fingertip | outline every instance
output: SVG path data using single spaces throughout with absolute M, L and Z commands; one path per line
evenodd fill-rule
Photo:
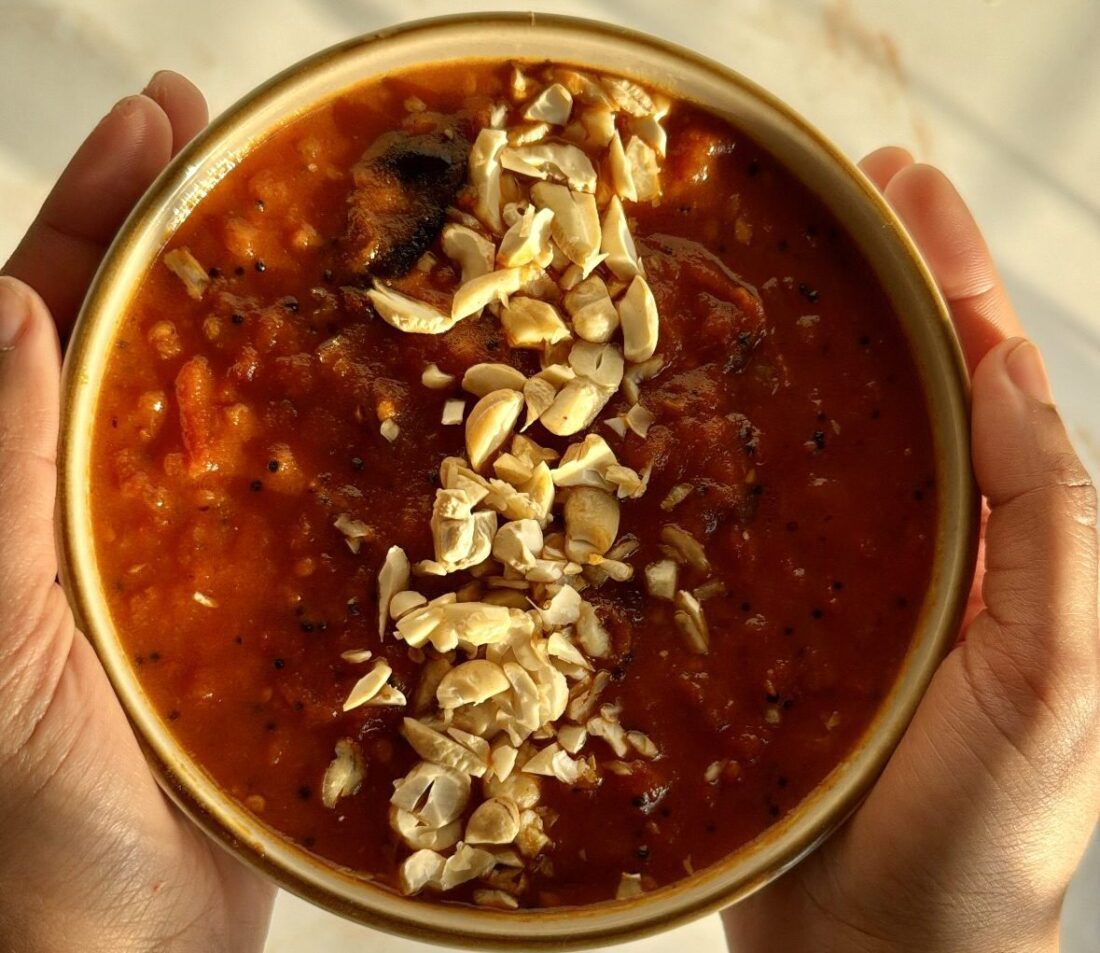
M 171 158 L 173 132 L 167 116 L 158 104 L 142 93 L 121 99 L 78 151 L 47 203 L 49 218 L 63 231 L 102 243 L 108 242 L 127 212 Z
M 25 282 L 13 276 L 7 275 L 0 275 L 0 295 L 9 302 L 18 301 L 21 307 L 29 311 L 46 310 L 46 306 L 42 299 L 34 289 Z
M 1006 338 L 1023 335 L 1023 329 L 1001 281 L 986 242 L 970 210 L 955 187 L 943 172 L 931 165 L 915 163 L 897 172 L 884 191 L 884 195 L 902 220 L 919 248 L 948 303 L 968 365 L 972 371 L 992 347 Z
M 204 127 L 208 120 L 208 108 L 205 98 L 197 86 L 181 74 L 171 70 L 164 69 L 155 72 L 142 94 L 155 102 L 167 116 L 173 132 L 172 155 L 176 153 Z
M 37 331 L 42 328 L 49 329 L 54 340 L 53 324 L 49 309 L 41 297 L 30 285 L 12 276 L 2 275 L 0 279 L 0 353 L 13 351 L 29 338 L 33 338 Z
M 972 376 L 972 388 L 977 399 L 985 397 L 995 388 L 1006 386 L 1010 380 L 1007 370 L 1008 357 L 1018 348 L 1030 342 L 1022 336 L 1014 336 L 1003 340 L 991 347 L 978 364 Z
M 921 163 L 913 163 L 896 174 L 885 189 L 885 195 L 913 235 L 935 273 L 945 295 L 950 299 L 971 297 L 988 292 L 996 283 L 996 276 L 986 244 L 969 209 L 949 179 L 936 167 Z
M 1032 399 L 1048 405 L 1053 405 L 1053 396 L 1047 371 L 1041 352 L 1033 343 L 1025 339 L 1015 338 L 1010 340 L 1018 343 L 1004 356 L 1008 376 L 1017 389 Z
M 171 158 L 173 131 L 167 116 L 158 104 L 141 94 L 124 97 L 101 120 L 78 149 L 45 202 L 30 230 L 7 262 L 5 270 L 38 289 L 48 303 L 63 335 L 70 328 L 76 311 L 105 248 L 132 207 Z
M 908 150 L 897 146 L 884 146 L 870 153 L 859 162 L 859 166 L 877 188 L 881 191 L 885 190 L 890 181 L 901 171 L 914 163 L 914 158 Z
M 1023 337 L 1011 337 L 991 346 L 974 371 L 972 390 L 972 440 L 975 471 L 981 490 L 993 508 L 1049 483 L 1068 467 L 1080 468 L 1080 464 L 1066 433 L 1064 425 L 1053 403 L 1049 382 L 1040 351 L 1031 341 Z

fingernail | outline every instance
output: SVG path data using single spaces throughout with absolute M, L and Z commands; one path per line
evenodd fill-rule
M 1016 387 L 1028 396 L 1044 403 L 1053 403 L 1053 397 L 1048 377 L 1042 357 L 1037 347 L 1029 341 L 1023 339 L 1006 356 L 1006 367 L 1009 377 Z
M 161 85 L 163 78 L 167 70 L 157 70 L 151 77 L 143 89 L 143 94 L 148 95 L 157 92 Z
M 141 99 L 141 95 L 129 95 L 119 100 L 112 108 L 103 121 L 105 121 L 113 116 L 127 118 L 136 112 L 140 107 Z
M 26 327 L 29 312 L 26 298 L 12 278 L 0 277 L 0 353 L 14 350 Z

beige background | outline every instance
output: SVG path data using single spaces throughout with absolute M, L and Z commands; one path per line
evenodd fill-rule
M 836 140 L 853 158 L 881 143 L 896 142 L 949 171 L 977 213 L 1028 326 L 1047 354 L 1059 400 L 1092 472 L 1100 472 L 1100 209 L 1100 55 L 1100 4 L 1091 0 L 781 0 L 558 0 L 553 4 L 528 0 L 526 7 L 614 21 L 672 39 L 725 62 L 775 91 Z M 400 20 L 477 8 L 514 9 L 519 3 L 368 0 L 195 0 L 167 3 L 150 0 L 0 0 L 0 261 L 8 255 L 75 146 L 116 99 L 139 90 L 155 69 L 167 66 L 186 72 L 204 88 L 215 113 L 284 65 L 333 42 Z M 283 895 L 277 907 L 268 953 L 412 953 L 429 947 L 377 935 Z M 1100 848 L 1095 844 L 1069 894 L 1063 953 L 1100 953 Z M 717 920 L 711 918 L 662 937 L 620 948 L 626 953 L 687 949 L 700 953 L 724 951 Z

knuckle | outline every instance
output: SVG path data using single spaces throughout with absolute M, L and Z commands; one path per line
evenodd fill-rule
M 1100 666 L 1095 659 L 1069 658 L 1057 637 L 1035 638 L 1033 626 L 999 620 L 988 612 L 976 619 L 975 639 L 962 654 L 964 675 L 972 694 L 991 722 L 995 723 L 1007 737 L 1026 737 L 1034 725 L 1049 718 L 1058 724 L 1060 745 L 1072 747 L 1091 734 L 1100 723 Z M 1047 755 L 1054 754 L 1055 746 L 1046 748 Z
M 1097 525 L 1097 494 L 1096 487 L 1086 473 L 1084 479 L 1079 482 L 1064 484 L 1069 495 L 1075 521 L 1094 530 Z
M 1068 446 L 1053 453 L 1046 469 L 1047 475 L 1042 488 L 1061 496 L 1067 508 L 1068 514 L 1073 521 L 1089 528 L 1095 528 L 1097 524 L 1097 492 L 1092 478 L 1072 448 Z

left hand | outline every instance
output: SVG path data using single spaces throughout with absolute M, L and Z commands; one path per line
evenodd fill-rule
M 263 948 L 274 890 L 205 837 L 179 813 L 159 789 L 92 647 L 77 628 L 57 578 L 58 562 L 54 546 L 55 451 L 59 424 L 59 334 L 66 339 L 94 271 L 126 214 L 171 157 L 207 123 L 207 109 L 201 93 L 179 74 L 158 72 L 141 95 L 124 98 L 95 128 L 69 165 L 0 278 L 0 605 L 6 610 L 0 648 L 0 931 L 3 948 L 21 953 L 167 951 L 258 953 Z

